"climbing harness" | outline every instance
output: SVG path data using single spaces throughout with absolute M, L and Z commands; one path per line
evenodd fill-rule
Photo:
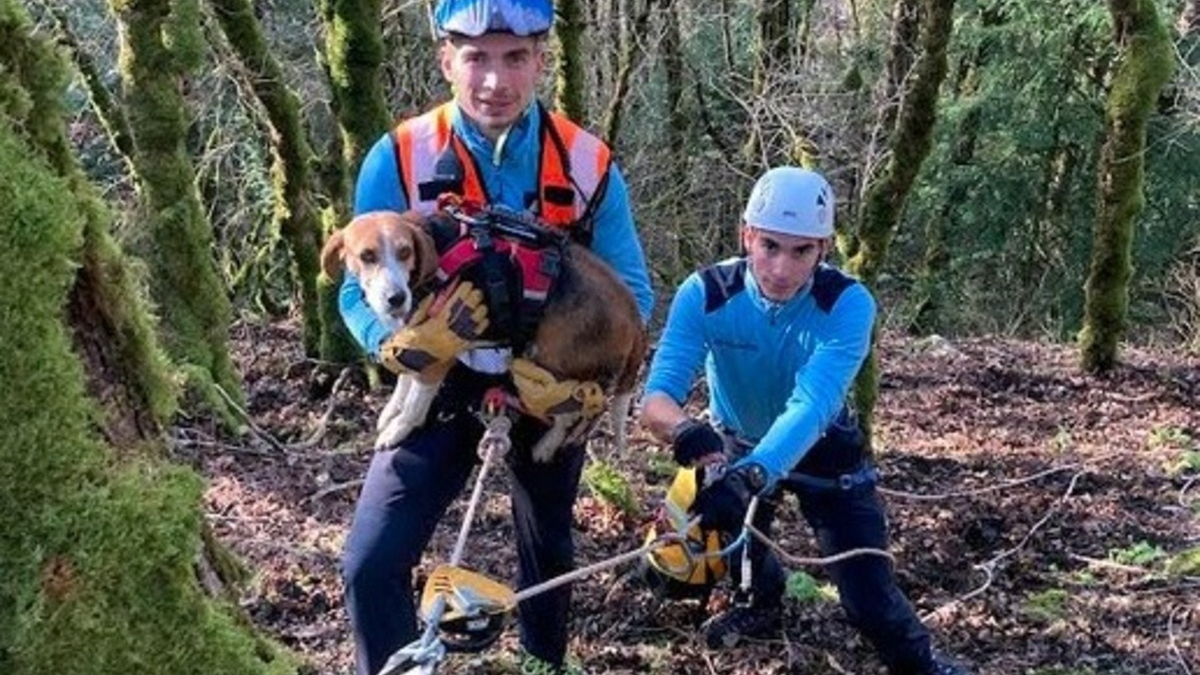
M 508 342 L 519 354 L 534 337 L 549 297 L 559 280 L 569 255 L 569 236 L 565 230 L 547 226 L 531 216 L 497 205 L 486 205 L 447 193 L 436 200 L 441 220 L 436 240 L 440 239 L 437 281 L 442 286 L 456 279 L 469 279 L 482 290 L 487 308 L 490 327 L 483 337 Z

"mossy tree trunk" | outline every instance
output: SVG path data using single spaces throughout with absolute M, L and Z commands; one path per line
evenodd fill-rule
M 134 152 L 134 143 L 128 120 L 123 109 L 110 93 L 96 64 L 79 42 L 70 25 L 66 12 L 58 7 L 48 7 L 60 43 L 66 48 L 81 76 L 89 96 L 90 103 L 114 147 L 126 161 L 130 162 Z
M 688 122 L 684 107 L 684 70 L 682 37 L 679 29 L 680 9 L 678 0 L 661 0 L 662 32 L 661 50 L 665 80 L 665 94 L 667 111 L 666 146 L 670 154 L 670 168 L 671 184 L 677 186 L 687 186 L 687 149 L 685 144 Z
M 392 120 L 381 82 L 384 48 L 381 30 L 381 0 L 321 0 L 318 5 L 325 31 L 325 49 L 322 60 L 331 89 L 331 105 L 340 129 L 341 159 L 325 172 L 332 178 L 331 208 L 324 214 L 322 230 L 325 235 L 348 222 L 352 192 L 351 181 L 358 171 L 365 153 L 380 136 L 388 130 Z M 351 363 L 361 356 L 361 351 L 345 329 L 338 310 L 337 295 L 339 280 L 322 278 L 317 281 L 322 331 L 319 351 L 323 360 L 335 363 Z
M 236 401 L 241 399 L 240 386 L 228 352 L 228 334 L 232 310 L 213 261 L 213 234 L 196 189 L 194 168 L 184 145 L 189 118 L 181 90 L 184 77 L 200 60 L 198 9 L 188 0 L 109 0 L 120 27 L 120 67 L 124 88 L 124 98 L 135 146 L 132 160 L 141 193 L 138 253 L 147 261 L 153 281 L 150 285 L 161 318 L 164 342 L 169 354 L 188 369 L 190 376 L 211 380 Z
M 114 675 L 156 673 L 249 675 L 296 672 L 293 660 L 243 627 L 225 608 L 203 596 L 194 572 L 201 546 L 201 482 L 191 471 L 164 463 L 160 424 L 174 411 L 174 393 L 144 305 L 130 284 L 126 259 L 107 234 L 113 220 L 72 158 L 61 106 L 66 68 L 48 44 L 32 38 L 32 27 L 17 0 L 0 0 L 0 250 L 6 251 L 6 272 L 23 281 L 0 288 L 0 368 L 5 375 L 0 405 L 0 501 L 14 507 L 0 509 L 0 671 L 8 675 Z
M 640 36 L 645 34 L 649 21 L 651 6 L 650 0 L 631 0 L 622 3 L 621 20 L 622 27 L 618 63 L 618 69 L 614 77 L 614 87 L 607 106 L 601 127 L 601 137 L 612 146 L 616 146 L 621 126 L 621 114 L 626 105 L 633 71 L 639 62 L 642 51 L 639 45 Z M 582 77 L 582 69 L 578 75 Z
M 130 265 L 110 235 L 111 216 L 77 164 L 65 132 L 65 121 L 59 105 L 63 82 L 66 78 L 64 65 L 45 44 L 29 37 L 23 13 L 5 14 L 0 29 L 0 61 L 8 72 L 13 90 L 28 98 L 28 106 L 4 105 L 9 118 L 20 119 L 26 142 L 48 161 L 49 168 L 65 181 L 75 199 L 75 212 L 81 221 L 80 246 L 74 260 L 78 266 L 66 304 L 67 322 L 73 327 L 74 349 L 84 361 L 88 395 L 103 404 L 98 428 L 107 441 L 118 447 L 132 448 L 157 435 L 176 411 L 177 395 L 169 363 L 154 334 L 154 325 L 137 291 Z
M 320 219 L 313 198 L 310 168 L 313 158 L 301 117 L 299 99 L 285 84 L 280 66 L 270 51 L 249 0 L 209 0 L 226 37 L 249 73 L 254 91 L 266 112 L 271 129 L 273 192 L 275 201 L 273 219 L 291 253 L 293 285 L 298 289 L 303 329 L 303 340 L 306 354 L 314 357 L 319 355 L 322 332 L 318 294 Z
M 791 71 L 792 38 L 790 26 L 791 7 L 790 0 L 757 0 L 755 10 L 756 41 L 753 59 L 753 77 L 750 101 L 758 102 L 769 96 L 768 89 L 771 78 L 777 74 Z M 763 148 L 763 134 L 760 121 L 752 118 L 745 143 L 742 147 L 742 154 L 747 166 L 752 167 L 769 166 L 789 160 L 790 148 L 781 153 L 774 148 Z
M 382 86 L 380 72 L 385 57 L 381 27 L 381 0 L 320 0 L 320 8 L 326 34 L 324 60 L 331 88 L 333 110 L 340 126 L 347 182 L 356 175 L 366 152 L 390 126 L 392 118 Z M 346 183 L 343 193 L 349 196 L 351 182 Z
M 885 64 L 886 78 L 883 83 L 882 92 L 869 103 L 876 111 L 876 121 L 871 130 L 872 137 L 863 139 L 869 154 L 862 159 L 862 179 L 856 175 L 852 183 L 856 188 L 861 183 L 868 188 L 877 180 L 884 168 L 883 162 L 890 156 L 892 143 L 897 132 L 896 121 L 901 102 L 906 93 L 906 82 L 912 71 L 915 60 L 920 51 L 920 24 L 922 0 L 893 0 L 891 11 L 891 24 Z M 855 229 L 845 228 L 837 234 L 837 246 L 843 258 L 850 260 L 859 254 L 860 232 Z M 854 62 L 842 85 L 849 92 L 859 92 L 863 96 L 873 89 L 863 80 L 859 64 Z M 844 209 L 864 195 L 850 194 L 845 201 Z M 856 10 L 854 14 L 856 36 L 861 32 Z M 861 98 L 857 96 L 852 100 L 857 102 Z
M 586 80 L 583 63 L 582 44 L 586 28 L 581 0 L 557 0 L 555 34 L 558 45 L 557 71 L 555 77 L 555 106 L 558 111 L 582 125 L 587 125 Z M 612 137 L 606 137 L 611 143 Z
M 1097 212 L 1089 273 L 1085 286 L 1086 295 L 1084 324 L 1080 336 L 1083 369 L 1092 372 L 1108 371 L 1118 363 L 1119 344 L 1127 328 L 1129 283 L 1132 272 L 1131 254 L 1134 224 L 1144 204 L 1146 126 L 1162 88 L 1170 79 L 1174 66 L 1174 51 L 1170 36 L 1152 0 L 1108 0 L 1114 28 L 1114 37 L 1120 53 L 1107 101 L 1105 140 L 1101 150 Z
M 953 23 L 954 0 L 921 0 L 920 34 L 918 56 L 901 92 L 895 127 L 888 143 L 889 156 L 881 172 L 868 184 L 856 226 L 857 252 L 848 260 L 848 268 L 870 287 L 875 287 L 906 200 L 921 166 L 931 147 L 939 89 L 947 70 L 947 47 Z M 879 379 L 877 354 L 873 348 L 856 381 L 855 392 L 856 403 L 867 431 L 871 430 Z
M 817 4 L 817 0 L 800 0 L 798 12 L 795 50 L 798 59 L 802 60 L 806 59 L 811 49 L 811 39 L 813 34 L 814 10 Z

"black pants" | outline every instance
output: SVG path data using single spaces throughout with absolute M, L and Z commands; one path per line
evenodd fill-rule
M 445 510 L 461 493 L 477 460 L 477 446 L 484 429 L 476 413 L 485 390 L 501 379 L 474 373 L 459 365 L 451 372 L 434 401 L 425 425 L 413 432 L 397 450 L 376 453 L 368 470 L 345 546 L 342 568 L 346 602 L 356 645 L 357 675 L 376 675 L 393 652 L 419 637 L 411 575 Z M 584 459 L 583 446 L 561 448 L 550 463 L 534 463 L 529 450 L 545 428 L 533 420 L 521 419 L 509 434 L 514 444 L 506 459 L 511 470 L 511 497 L 519 564 L 518 585 L 522 589 L 574 569 L 572 512 Z M 566 650 L 570 584 L 525 600 L 518 608 L 522 646 L 530 653 L 550 663 L 561 663 Z M 469 540 L 465 559 L 470 560 L 471 548 Z
M 851 622 L 872 644 L 892 675 L 924 675 L 933 667 L 929 633 L 896 583 L 890 561 L 880 556 L 855 556 L 826 568 L 838 590 L 841 604 Z M 861 547 L 888 550 L 888 529 L 885 512 L 873 482 L 844 489 L 815 488 L 784 480 L 771 497 L 761 498 L 754 525 L 769 536 L 782 493 L 791 492 L 797 496 L 801 513 L 816 535 L 822 557 Z M 797 471 L 820 478 L 832 478 L 861 469 L 864 465 L 864 442 L 856 427 L 834 425 L 797 466 Z M 777 557 L 763 543 L 751 542 L 752 593 L 755 603 L 776 602 L 782 597 L 786 581 L 785 572 Z M 739 551 L 731 560 L 736 584 L 740 557 Z

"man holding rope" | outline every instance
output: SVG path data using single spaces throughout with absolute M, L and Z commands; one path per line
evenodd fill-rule
M 403 123 L 380 139 L 366 155 L 356 183 L 355 212 L 386 211 L 432 213 L 444 193 L 534 216 L 567 231 L 610 266 L 633 291 L 644 318 L 651 314 L 653 295 L 624 180 L 607 146 L 572 122 L 550 112 L 536 100 L 537 87 L 547 68 L 554 11 L 552 0 L 439 0 L 432 18 L 438 38 L 438 62 L 452 92 L 452 100 Z M 460 493 L 477 462 L 476 448 L 486 429 L 478 419 L 484 394 L 494 386 L 509 386 L 511 354 L 499 349 L 472 349 L 461 356 L 440 387 L 426 421 L 397 447 L 374 454 L 359 496 L 342 563 L 345 597 L 355 642 L 357 675 L 377 675 L 393 653 L 419 637 L 412 585 L 413 572 L 443 513 Z M 529 587 L 574 570 L 573 511 L 585 457 L 582 443 L 561 447 L 548 462 L 535 461 L 530 450 L 546 428 L 534 417 L 522 414 L 512 428 L 508 462 L 519 588 Z M 523 600 L 518 608 L 522 675 L 561 675 L 579 670 L 566 660 L 571 589 L 565 585 Z M 392 336 L 367 303 L 361 281 L 348 274 L 339 295 L 342 316 L 353 337 L 374 357 L 393 339 L 415 352 L 437 353 L 446 341 L 469 340 L 482 330 L 401 331 Z M 546 378 L 535 382 L 546 393 L 544 409 L 564 401 L 575 389 Z M 461 316 L 471 317 L 483 298 L 460 297 Z
M 641 420 L 653 434 L 672 445 L 675 460 L 682 466 L 705 466 L 714 479 L 697 494 L 693 507 L 704 529 L 739 534 L 751 498 L 760 497 L 753 526 L 768 535 L 782 491 L 794 492 L 825 557 L 862 548 L 885 551 L 888 537 L 885 514 L 875 489 L 877 473 L 867 460 L 865 439 L 846 399 L 855 377 L 869 351 L 876 305 L 867 288 L 824 261 L 832 243 L 835 204 L 832 189 L 821 174 L 792 166 L 768 170 L 755 184 L 743 216 L 740 236 L 745 255 L 712 265 L 686 278 L 676 294 L 648 376 Z M 849 620 L 870 640 L 892 675 L 967 675 L 963 668 L 932 652 L 930 634 L 898 587 L 888 558 L 881 555 L 857 555 L 828 565 Z M 729 648 L 745 637 L 763 637 L 780 631 L 786 574 L 778 559 L 763 543 L 750 539 L 750 592 L 702 627 L 709 648 Z M 705 369 L 712 424 L 688 416 L 683 407 L 702 364 Z

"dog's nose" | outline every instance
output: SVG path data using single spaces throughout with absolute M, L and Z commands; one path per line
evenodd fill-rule
M 402 290 L 396 292 L 388 298 L 389 307 L 394 310 L 397 309 L 402 309 L 408 300 L 408 293 Z

